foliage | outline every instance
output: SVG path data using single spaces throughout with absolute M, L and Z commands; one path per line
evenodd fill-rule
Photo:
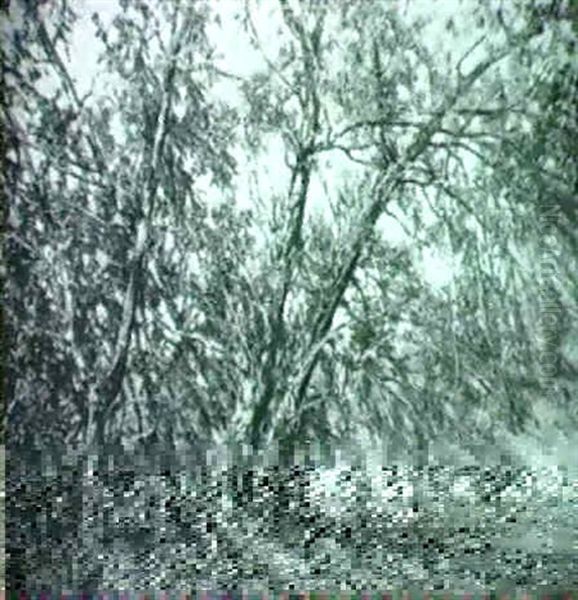
M 329 446 L 388 442 L 399 454 L 416 452 L 417 466 L 423 470 L 429 442 L 445 441 L 482 461 L 487 451 L 575 435 L 577 420 L 577 237 L 575 4 L 557 2 L 461 3 L 454 15 L 424 14 L 415 3 L 314 1 L 245 2 L 228 11 L 208 1 L 155 3 L 131 0 L 92 16 L 92 30 L 101 50 L 96 71 L 98 85 L 82 85 L 74 71 L 74 35 L 88 25 L 76 2 L 13 2 L 3 32 L 6 208 L 4 293 L 7 442 L 15 460 L 30 448 L 56 460 L 73 447 L 84 456 L 158 449 L 175 460 L 183 448 L 197 458 L 216 445 L 247 444 L 255 453 L 277 443 L 289 458 L 313 439 Z M 276 579 L 282 583 L 284 561 L 298 571 L 315 558 L 312 549 L 288 549 L 306 530 L 287 512 L 290 503 L 306 504 L 280 471 L 270 475 L 280 528 L 259 529 L 267 503 L 264 485 L 228 472 L 225 492 L 211 479 L 182 488 L 162 525 L 179 544 L 211 522 L 213 537 L 188 555 L 200 573 L 238 563 L 244 537 L 230 512 L 224 528 L 211 515 L 214 502 L 243 515 L 266 544 L 252 559 L 258 567 L 274 556 Z M 316 502 L 307 515 L 325 552 L 352 558 L 332 545 L 338 540 L 378 536 L 324 514 Z M 231 73 L 218 53 L 219 40 L 231 32 L 230 16 L 238 36 L 257 58 L 252 72 Z M 151 548 L 160 541 L 155 527 L 132 524 L 123 530 L 124 544 Z M 432 513 L 411 522 L 417 540 L 449 527 Z M 419 470 L 405 474 L 419 497 L 427 496 L 428 475 Z M 109 547 L 108 534 L 86 533 L 88 556 Z M 86 586 L 116 577 L 100 562 L 87 572 Z M 481 492 L 474 502 L 476 527 L 491 528 Z M 148 480 L 151 494 L 171 495 L 176 479 Z M 219 566 L 214 544 L 231 544 L 233 557 Z M 44 493 L 51 507 L 62 494 L 45 490 L 29 498 L 27 511 Z M 89 492 L 71 499 L 75 521 Z M 369 506 L 362 500 L 352 511 L 361 523 Z M 357 577 L 374 567 L 356 555 Z M 61 560 L 31 553 L 29 564 Z M 448 271 L 433 279 L 428 263 Z M 254 503 L 235 498 L 236 484 Z M 249 463 L 242 454 L 236 464 L 241 473 Z M 31 513 L 15 512 L 15 518 L 30 522 Z M 387 535 L 408 534 L 405 525 Z M 15 494 L 25 495 L 15 475 Z M 109 491 L 120 483 L 100 481 Z

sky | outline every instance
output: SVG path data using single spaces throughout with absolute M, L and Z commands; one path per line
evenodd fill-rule
M 459 0 L 401 0 L 393 3 L 407 20 L 424 19 L 429 21 L 422 37 L 441 62 L 454 62 L 473 42 L 471 17 L 463 17 L 468 13 L 459 7 L 464 4 Z M 96 37 L 91 15 L 96 11 L 103 23 L 110 23 L 118 9 L 117 0 L 77 0 L 79 19 L 74 29 L 69 67 L 81 95 L 93 88 L 97 93 L 102 90 L 104 80 L 98 75 L 97 62 L 101 46 Z M 210 26 L 209 35 L 220 56 L 219 67 L 228 72 L 241 76 L 247 76 L 263 67 L 264 63 L 261 53 L 250 45 L 238 16 L 244 9 L 244 0 L 213 0 L 213 6 L 220 17 L 221 24 Z M 284 160 L 283 146 L 278 139 L 271 139 L 258 161 L 248 158 L 246 153 L 236 150 L 239 175 L 235 182 L 235 203 L 246 209 L 252 206 L 251 189 L 262 197 L 286 193 L 290 174 Z M 328 215 L 327 195 L 334 197 L 342 184 L 355 176 L 357 169 L 342 153 L 332 152 L 323 157 L 323 182 L 318 175 L 313 177 L 310 187 L 308 209 L 313 214 Z M 275 25 L 280 22 L 278 2 L 249 0 L 254 24 L 264 52 L 269 56 L 274 56 L 280 45 Z M 455 260 L 438 251 L 426 250 L 416 258 L 421 275 L 434 289 L 443 291 L 455 273 Z M 412 245 L 403 228 L 395 219 L 384 214 L 377 225 L 390 243 Z M 233 81 L 224 81 L 217 86 L 213 93 L 233 106 L 241 101 Z M 227 201 L 227 197 L 214 187 L 207 178 L 198 183 L 209 203 Z M 456 24 L 454 35 L 448 36 L 446 26 L 450 16 Z M 463 66 L 465 70 L 479 58 L 474 51 Z M 258 173 L 257 189 L 249 176 L 252 170 Z M 473 0 L 467 0 L 466 4 L 473 6 Z

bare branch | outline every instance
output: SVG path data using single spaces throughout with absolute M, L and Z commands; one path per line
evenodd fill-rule
M 464 62 L 485 40 L 488 37 L 484 34 L 479 39 L 475 41 L 473 45 L 469 47 L 459 60 L 456 67 L 459 79 L 463 78 L 462 67 Z

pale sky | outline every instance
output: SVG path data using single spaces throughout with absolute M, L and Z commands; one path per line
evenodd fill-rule
M 446 70 L 457 59 L 475 40 L 471 33 L 475 30 L 471 16 L 462 8 L 474 5 L 473 0 L 406 0 L 395 3 L 406 19 L 425 19 L 429 21 L 422 39 Z M 94 35 L 95 29 L 90 16 L 96 11 L 103 23 L 110 23 L 118 8 L 117 0 L 78 0 L 80 18 L 74 29 L 70 65 L 70 69 L 82 95 L 93 85 L 97 93 L 102 90 L 105 83 L 102 76 L 97 75 L 97 60 L 101 45 Z M 251 47 L 237 15 L 244 10 L 244 0 L 213 0 L 221 21 L 220 28 L 212 24 L 208 33 L 221 57 L 219 66 L 230 73 L 245 76 L 263 68 L 264 63 L 259 51 Z M 251 207 L 249 172 L 254 169 L 259 173 L 258 192 L 261 197 L 286 193 L 289 179 L 289 171 L 284 163 L 283 146 L 278 139 L 271 139 L 264 153 L 257 162 L 248 163 L 246 154 L 237 150 L 235 154 L 239 164 L 239 174 L 235 182 L 235 200 L 240 207 Z M 310 188 L 308 211 L 327 214 L 327 193 L 334 196 L 341 183 L 354 177 L 359 168 L 337 151 L 322 156 L 322 176 L 327 185 L 325 190 L 320 176 L 313 177 Z M 273 58 L 279 46 L 279 37 L 276 32 L 276 24 L 280 23 L 277 2 L 251 0 L 253 20 L 264 51 Z M 421 257 L 416 256 L 423 277 L 435 288 L 443 288 L 452 278 L 452 259 L 441 253 L 427 250 Z M 392 243 L 411 243 L 397 221 L 384 214 L 378 226 Z M 238 105 L 241 100 L 233 81 L 223 81 L 213 92 L 230 104 Z M 221 193 L 211 186 L 208 178 L 198 183 L 210 203 L 223 201 Z M 479 58 L 479 51 L 474 51 L 464 64 L 466 72 Z M 445 29 L 448 18 L 454 16 L 455 32 L 450 36 Z

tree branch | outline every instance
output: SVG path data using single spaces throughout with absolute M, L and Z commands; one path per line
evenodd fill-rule
M 296 266 L 302 246 L 302 232 L 311 174 L 313 167 L 312 160 L 320 127 L 320 101 L 317 88 L 316 71 L 314 62 L 317 58 L 316 51 L 310 42 L 309 35 L 295 17 L 286 0 L 280 0 L 284 21 L 300 44 L 303 55 L 303 68 L 305 72 L 307 93 L 302 107 L 304 124 L 294 165 L 289 190 L 290 201 L 297 181 L 299 186 L 294 202 L 290 207 L 287 228 L 279 257 L 281 261 L 281 287 L 277 301 L 273 303 L 271 314 L 271 336 L 261 376 L 262 390 L 256 402 L 250 425 L 250 441 L 255 446 L 259 445 L 265 424 L 270 412 L 273 399 L 277 391 L 277 372 L 279 357 L 285 347 L 285 308 Z
M 433 137 L 440 130 L 444 119 L 454 108 L 457 103 L 492 66 L 509 54 L 509 49 L 504 49 L 494 56 L 481 62 L 467 76 L 460 76 L 455 91 L 447 97 L 440 108 L 433 116 L 415 135 L 414 139 L 405 152 L 390 166 L 382 180 L 378 180 L 374 193 L 369 196 L 373 199 L 362 218 L 355 235 L 350 252 L 333 286 L 333 290 L 325 306 L 320 312 L 316 320 L 311 337 L 310 348 L 311 357 L 298 382 L 295 402 L 296 408 L 302 404 L 312 376 L 319 359 L 322 346 L 318 345 L 319 340 L 323 339 L 331 327 L 335 313 L 351 280 L 356 269 L 362 252 L 379 217 L 397 189 L 402 187 L 408 169 L 430 145 Z
M 112 366 L 95 389 L 91 391 L 87 437 L 89 445 L 100 444 L 104 442 L 106 419 L 121 389 L 127 366 L 129 348 L 134 327 L 137 299 L 143 283 L 145 257 L 149 242 L 159 178 L 159 172 L 164 150 L 168 124 L 174 90 L 174 81 L 177 59 L 180 52 L 183 39 L 189 23 L 185 18 L 179 30 L 173 34 L 168 65 L 164 74 L 161 105 L 157 116 L 152 148 L 144 160 L 143 171 L 142 196 L 145 207 L 142 220 L 137 224 L 137 235 L 132 253 L 132 262 L 124 300 L 120 327 L 117 335 Z
M 84 106 L 84 99 L 79 98 L 75 85 L 50 37 L 42 20 L 38 19 L 37 22 L 39 39 L 50 62 L 57 72 L 63 82 L 64 86 L 72 100 L 76 110 L 80 114 Z M 90 133 L 85 132 L 86 138 L 97 166 L 99 172 L 108 178 L 108 172 L 104 155 L 99 145 L 94 137 Z

